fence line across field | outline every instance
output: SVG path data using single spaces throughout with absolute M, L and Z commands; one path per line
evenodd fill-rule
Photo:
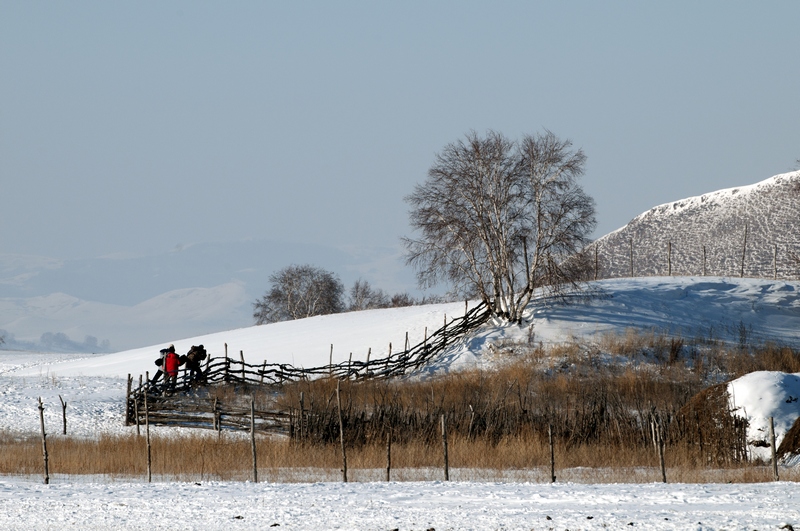
M 411 373 L 423 367 L 434 357 L 467 333 L 488 320 L 492 315 L 491 309 L 483 302 L 469 310 L 466 302 L 464 317 L 453 318 L 448 322 L 445 314 L 443 326 L 429 336 L 426 331 L 424 340 L 415 346 L 408 345 L 408 333 L 404 349 L 393 354 L 390 342 L 388 357 L 370 359 L 371 349 L 365 361 L 349 359 L 345 362 L 309 368 L 299 368 L 289 364 L 269 364 L 266 360 L 257 365 L 246 363 L 243 350 L 237 359 L 229 356 L 226 349 L 225 357 L 207 358 L 203 373 L 205 385 L 221 384 L 278 387 L 287 383 L 326 377 L 342 380 L 359 379 L 387 379 Z M 128 375 L 125 425 L 140 425 L 142 414 L 149 413 L 150 424 L 161 424 L 218 429 L 227 421 L 226 428 L 245 429 L 244 423 L 237 420 L 243 415 L 234 405 L 222 405 L 218 400 L 212 408 L 197 397 L 184 397 L 185 393 L 192 390 L 193 382 L 188 381 L 188 371 L 184 371 L 186 377 L 166 393 L 160 390 L 166 389 L 166 382 L 160 387 L 140 378 L 139 386 L 134 389 L 132 376 Z M 291 420 L 288 414 L 257 410 L 258 430 L 291 429 Z M 151 395 L 145 412 L 144 407 L 146 394 Z M 249 429 L 249 416 L 245 427 Z

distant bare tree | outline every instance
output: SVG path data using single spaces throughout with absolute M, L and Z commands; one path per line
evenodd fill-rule
M 263 297 L 254 303 L 254 318 L 257 325 L 341 312 L 344 308 L 343 296 L 344 286 L 335 274 L 310 265 L 291 265 L 270 276 L 271 288 Z
M 349 308 L 351 311 L 355 311 L 371 309 L 384 308 L 389 307 L 389 298 L 383 290 L 379 289 L 373 289 L 367 281 L 358 278 L 350 290 L 349 297 L 350 301 Z
M 571 259 L 581 251 L 595 225 L 594 202 L 577 183 L 584 170 L 585 156 L 581 150 L 573 151 L 570 142 L 559 139 L 549 131 L 514 142 L 491 130 L 484 138 L 472 132 L 464 139 L 448 145 L 437 155 L 425 181 L 405 200 L 411 205 L 410 224 L 420 234 L 417 239 L 405 238 L 408 263 L 415 266 L 421 286 L 429 286 L 443 280 L 448 280 L 459 294 L 479 297 L 494 309 L 495 314 L 513 321 L 519 321 L 536 288 L 546 287 L 555 290 L 566 284 L 574 284 L 582 276 L 581 261 Z

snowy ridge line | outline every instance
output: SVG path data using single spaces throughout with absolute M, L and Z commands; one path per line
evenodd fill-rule
M 460 317 L 453 318 L 412 348 L 406 343 L 404 350 L 393 356 L 390 350 L 388 357 L 364 361 L 356 360 L 309 368 L 297 368 L 290 364 L 268 364 L 254 365 L 246 363 L 243 356 L 239 360 L 229 357 L 208 358 L 201 376 L 205 386 L 225 384 L 275 387 L 283 384 L 327 376 L 341 380 L 374 378 L 385 379 L 404 375 L 421 368 L 460 338 L 484 323 L 492 316 L 492 310 L 484 301 Z M 236 418 L 242 412 L 226 409 L 215 400 L 213 407 L 197 408 L 191 406 L 193 399 L 186 402 L 185 397 L 198 386 L 197 382 L 190 382 L 188 370 L 183 370 L 184 378 L 171 389 L 145 381 L 132 390 L 132 376 L 128 377 L 125 413 L 125 425 L 142 424 L 147 413 L 149 423 L 220 429 L 220 415 Z M 287 425 L 288 417 L 279 412 L 259 411 L 262 430 L 281 429 Z M 230 427 L 234 428 L 249 429 L 249 424 L 234 422 Z
M 696 276 L 730 276 L 786 280 L 800 278 L 800 226 L 796 213 L 800 207 L 800 172 L 796 171 L 775 176 L 752 185 L 730 188 L 657 206 L 637 216 L 626 225 L 596 240 L 587 247 L 587 254 L 594 254 L 594 270 L 590 272 L 595 279 L 649 276 L 691 275 Z

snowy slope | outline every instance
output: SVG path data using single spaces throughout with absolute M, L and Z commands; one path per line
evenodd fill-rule
M 625 226 L 599 239 L 593 244 L 598 250 L 599 278 L 630 276 L 632 259 L 634 276 L 667 274 L 670 267 L 673 274 L 703 275 L 705 258 L 705 273 L 709 275 L 727 275 L 740 276 L 744 264 L 744 276 L 793 279 L 800 278 L 800 216 L 800 170 L 775 176 L 755 184 L 722 190 L 657 206 L 638 216 Z
M 501 483 L 460 481 L 261 484 L 245 482 L 175 483 L 164 477 L 149 485 L 140 478 L 53 478 L 47 487 L 36 477 L 0 478 L 0 529 L 196 529 L 221 530 L 263 528 L 277 524 L 280 529 L 637 529 L 776 529 L 800 523 L 797 483 L 747 484 L 625 484 L 525 483 L 511 477 Z M 747 322 L 759 339 L 798 345 L 800 325 L 799 283 L 745 279 L 663 278 L 603 280 L 595 288 L 603 288 L 594 298 L 568 306 L 541 301 L 530 309 L 535 340 L 554 343 L 575 338 L 589 340 L 598 333 L 657 328 L 681 332 L 712 327 L 723 335 L 727 322 Z M 126 432 L 121 420 L 126 375 L 150 370 L 160 345 L 113 354 L 94 355 L 0 352 L 0 427 L 15 433 L 38 433 L 37 397 L 45 402 L 45 421 L 51 434 L 60 423 L 60 394 L 68 403 L 70 433 L 81 436 Z M 459 303 L 335 315 L 174 340 L 179 351 L 202 342 L 217 356 L 228 342 L 231 356 L 243 350 L 248 361 L 265 359 L 309 366 L 328 364 L 331 342 L 334 346 L 334 361 L 363 356 L 371 346 L 374 357 L 387 354 L 389 340 L 395 349 L 404 343 L 407 330 L 412 345 L 449 316 L 463 315 L 464 303 Z M 763 437 L 764 419 L 773 415 L 779 439 L 799 414 L 800 375 L 754 373 L 729 384 L 735 404 L 753 423 L 750 439 Z M 496 339 L 526 339 L 531 331 L 527 326 L 501 326 L 490 322 L 431 366 L 431 373 L 494 362 L 486 346 Z M 170 433 L 170 428 L 155 427 L 156 433 Z M 450 469 L 455 479 L 462 471 Z
M 737 343 L 743 325 L 752 343 L 766 342 L 800 346 L 800 284 L 795 282 L 713 277 L 655 277 L 635 279 L 609 279 L 592 284 L 593 297 L 566 305 L 556 301 L 536 301 L 529 309 L 529 321 L 520 326 L 489 322 L 451 348 L 424 371 L 429 374 L 469 367 L 490 367 L 497 361 L 489 345 L 502 340 L 532 340 L 552 344 L 573 340 L 592 341 L 598 334 L 623 333 L 629 328 L 647 331 L 655 329 L 691 337 L 710 337 Z M 448 319 L 464 314 L 465 303 L 446 304 L 346 313 L 233 330 L 226 332 L 172 341 L 179 352 L 186 352 L 192 344 L 204 344 L 212 356 L 224 356 L 226 342 L 230 356 L 238 358 L 241 351 L 249 363 L 286 363 L 301 367 L 323 366 L 329 363 L 332 344 L 334 364 L 349 359 L 365 359 L 370 348 L 372 359 L 388 355 L 390 341 L 394 352 L 403 349 L 406 332 L 413 346 Z M 107 355 L 43 355 L 7 353 L 0 356 L 0 426 L 13 426 L 16 431 L 36 431 L 38 419 L 29 413 L 40 395 L 51 405 L 58 405 L 59 393 L 71 403 L 73 431 L 89 434 L 120 431 L 125 380 L 129 373 L 135 378 L 156 368 L 153 363 L 164 344 L 158 345 Z M 775 415 L 779 441 L 800 413 L 799 401 L 785 402 L 800 395 L 796 376 L 767 373 L 731 385 L 736 407 L 753 422 L 752 440 L 763 440 L 764 419 Z M 57 423 L 58 410 L 52 406 L 47 413 Z

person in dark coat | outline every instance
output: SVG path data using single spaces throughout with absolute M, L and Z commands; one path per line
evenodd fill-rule
M 187 370 L 189 371 L 188 378 L 190 384 L 195 381 L 200 382 L 205 382 L 205 376 L 201 368 L 201 362 L 207 358 L 207 352 L 202 344 L 197 346 L 193 346 L 184 357 Z

